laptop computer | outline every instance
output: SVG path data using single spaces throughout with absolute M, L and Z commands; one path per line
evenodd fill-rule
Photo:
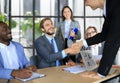
M 83 50 L 79 53 L 81 53 L 82 59 L 85 65 L 86 69 L 86 71 L 90 71 L 96 69 L 98 66 L 93 56 L 92 55 L 90 50 Z

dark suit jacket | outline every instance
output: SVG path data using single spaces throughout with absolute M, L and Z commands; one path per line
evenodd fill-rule
M 103 54 L 103 56 L 100 63 L 98 70 L 98 74 L 99 73 L 106 76 L 108 73 L 114 61 L 118 50 L 120 46 L 120 0 L 106 0 L 106 14 L 105 23 L 104 21 L 102 32 L 97 34 L 97 35 L 92 38 L 86 39 L 86 40 L 88 44 L 89 45 L 90 45 L 104 41 L 105 41 L 103 52 L 102 56 Z
M 55 53 L 54 52 L 54 51 L 51 45 L 45 35 L 43 36 L 42 36 L 37 39 L 36 39 L 35 43 L 35 47 L 37 52 L 38 58 L 38 66 L 39 68 L 43 68 L 55 66 L 56 60 L 59 60 L 61 64 L 63 64 L 62 51 L 64 49 L 63 45 L 62 40 L 59 39 L 55 37 L 55 39 L 58 49 L 59 52 Z

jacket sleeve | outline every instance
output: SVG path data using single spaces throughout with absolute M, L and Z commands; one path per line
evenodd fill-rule
M 41 39 L 37 39 L 35 42 L 35 46 L 37 53 L 38 56 L 40 56 L 46 60 L 47 62 L 51 62 L 62 59 L 63 58 L 62 55 L 62 51 L 56 52 L 58 53 L 53 53 L 51 50 L 50 46 L 47 46 L 49 45 L 44 43 L 46 42 L 39 40 Z
M 13 77 L 11 75 L 12 69 L 5 69 L 3 66 L 3 62 L 1 61 L 3 61 L 0 53 L 0 78 L 7 79 L 11 79 Z
M 81 38 L 80 25 L 78 21 L 76 21 L 75 24 L 78 29 L 78 31 L 74 38 L 74 40 L 79 40 Z

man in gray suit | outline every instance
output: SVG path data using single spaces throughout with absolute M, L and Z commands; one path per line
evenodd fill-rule
M 44 33 L 44 35 L 39 37 L 40 38 L 36 39 L 35 43 L 35 47 L 37 52 L 38 58 L 38 67 L 40 68 L 44 68 L 49 67 L 62 65 L 63 64 L 63 60 L 66 56 L 67 58 L 67 54 L 75 54 L 79 53 L 79 50 L 77 50 L 78 48 L 76 45 L 75 48 L 70 48 L 64 49 L 64 46 L 62 40 L 58 39 L 60 38 L 54 37 L 54 32 L 55 32 L 52 20 L 50 18 L 46 18 L 42 20 L 41 19 L 40 26 L 41 29 Z

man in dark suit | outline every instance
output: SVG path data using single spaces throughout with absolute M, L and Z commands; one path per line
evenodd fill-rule
M 100 64 L 98 68 L 98 71 L 97 72 L 93 72 L 90 74 L 86 76 L 98 78 L 104 77 L 108 74 L 115 59 L 115 58 L 120 46 L 120 18 L 120 0 L 85 0 L 85 5 L 88 6 L 89 6 L 94 10 L 98 8 L 100 8 L 104 10 L 104 12 L 105 20 L 103 25 L 102 32 L 98 34 L 91 38 L 89 38 L 85 40 L 83 40 L 75 44 L 79 44 L 80 49 L 83 45 L 87 47 L 88 46 L 99 43 L 105 41 L 103 52 L 102 54 L 103 56 L 100 62 Z
M 58 39 L 60 38 L 54 37 L 54 32 L 55 32 L 52 20 L 49 18 L 44 18 L 46 19 L 42 19 L 40 23 L 40 27 L 41 29 L 44 33 L 44 35 L 39 37 L 40 38 L 36 39 L 35 43 L 35 47 L 37 52 L 38 58 L 38 67 L 40 68 L 44 68 L 49 67 L 62 65 L 63 63 L 63 59 L 68 56 L 66 55 L 69 54 L 75 54 L 79 53 L 79 51 L 78 47 L 74 48 L 70 48 L 64 49 L 64 44 L 63 46 L 62 40 Z

